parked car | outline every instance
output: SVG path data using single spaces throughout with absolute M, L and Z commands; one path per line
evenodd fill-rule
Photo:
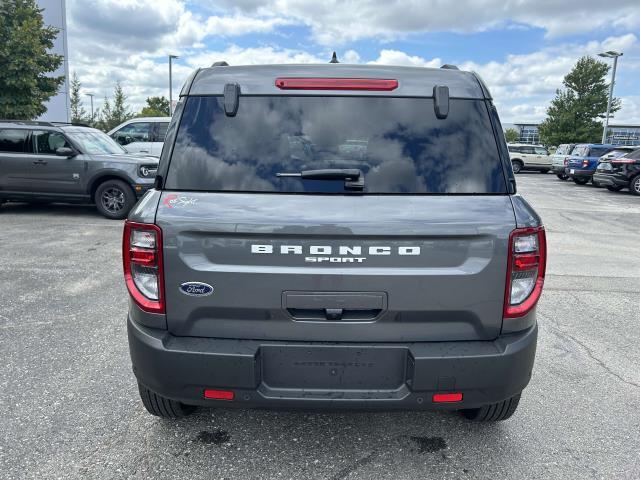
M 142 402 L 150 414 L 171 418 L 187 415 L 197 406 L 407 409 L 456 409 L 475 421 L 505 420 L 513 414 L 532 373 L 537 335 L 535 307 L 542 290 L 546 255 L 545 233 L 539 217 L 517 191 L 507 148 L 490 92 L 476 74 L 457 70 L 361 65 L 216 66 L 198 70 L 183 88 L 166 141 L 173 148 L 163 149 L 156 184 L 130 214 L 124 228 L 123 255 L 126 283 L 131 300 L 127 323 L 130 352 Z
M 596 168 L 596 172 L 599 165 L 603 162 L 607 162 L 607 161 L 622 157 L 638 148 L 633 146 L 616 146 L 616 148 L 603 155 L 598 159 L 598 163 Z M 592 180 L 593 185 L 603 187 L 607 185 L 600 185 L 594 173 Z
M 537 170 L 543 173 L 547 173 L 552 167 L 552 161 L 547 149 L 541 145 L 519 144 L 508 144 L 509 153 L 514 173 L 518 173 L 523 170 Z
M 591 179 L 596 170 L 599 158 L 616 148 L 616 145 L 606 144 L 578 144 L 574 148 L 565 168 L 565 174 L 577 184 L 584 185 L 588 183 Z
M 598 184 L 604 186 L 611 191 L 619 191 L 627 187 L 634 195 L 640 195 L 640 148 L 637 148 L 633 151 L 622 156 L 604 159 L 599 162 L 596 172 L 593 177 Z
M 161 152 L 168 126 L 171 119 L 170 117 L 140 117 L 131 119 L 119 125 L 107 133 L 115 140 L 115 141 L 125 148 L 128 153 L 140 153 L 149 155 L 159 157 Z
M 46 202 L 95 202 L 98 211 L 107 218 L 124 219 L 140 196 L 153 185 L 158 163 L 158 158 L 131 155 L 104 133 L 94 128 L 57 124 L 46 122 L 0 121 L 0 204 L 7 201 Z
M 576 144 L 562 144 L 558 146 L 558 147 L 552 157 L 552 170 L 560 180 L 567 180 L 568 178 L 565 172 L 565 169 L 568 159 L 572 152 Z

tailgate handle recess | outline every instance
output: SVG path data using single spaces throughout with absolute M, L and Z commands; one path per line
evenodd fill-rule
M 383 292 L 299 292 L 287 291 L 282 293 L 282 306 L 294 320 L 319 321 L 323 320 L 370 321 L 378 317 L 387 307 L 387 295 Z

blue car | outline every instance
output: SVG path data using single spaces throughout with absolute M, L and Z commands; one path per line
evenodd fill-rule
M 617 147 L 611 144 L 577 144 L 568 158 L 565 170 L 565 174 L 577 184 L 584 185 L 588 183 L 592 178 L 597 168 L 599 159 L 603 155 L 604 155 Z

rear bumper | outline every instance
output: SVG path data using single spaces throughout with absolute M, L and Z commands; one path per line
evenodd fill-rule
M 566 167 L 565 170 L 565 174 L 572 178 L 576 177 L 581 178 L 591 178 L 595 172 L 595 170 L 590 170 L 578 169 L 574 167 Z M 573 173 L 570 172 L 573 170 Z
M 472 408 L 506 399 L 523 390 L 530 380 L 536 350 L 537 326 L 516 334 L 504 335 L 493 341 L 399 343 L 384 344 L 279 342 L 185 337 L 175 337 L 166 331 L 143 327 L 128 318 L 128 334 L 133 370 L 139 382 L 163 396 L 189 404 L 222 407 L 245 407 L 332 409 L 449 409 Z M 234 401 L 204 400 L 204 388 L 231 390 L 235 393 Z M 463 392 L 463 401 L 449 404 L 433 404 L 432 395 L 437 392 Z
M 593 180 L 599 184 L 603 186 L 608 186 L 629 187 L 629 179 L 614 174 L 598 173 L 593 174 Z

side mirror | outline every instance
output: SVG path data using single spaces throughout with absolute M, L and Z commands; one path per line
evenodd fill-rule
M 75 156 L 76 152 L 71 148 L 67 147 L 61 147 L 56 149 L 56 155 L 70 158 Z

